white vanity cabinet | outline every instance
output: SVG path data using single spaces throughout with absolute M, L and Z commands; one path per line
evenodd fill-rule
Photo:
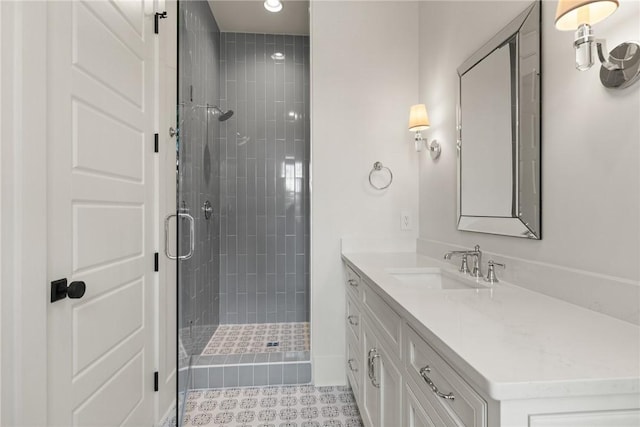
M 346 285 L 347 375 L 366 427 L 429 426 L 453 426 L 486 427 L 486 403 L 451 367 L 408 325 L 361 276 L 347 265 L 346 270 Z M 457 394 L 453 400 L 439 397 L 425 381 L 432 380 L 453 391 Z M 431 372 L 421 374 L 422 367 Z
M 493 289 L 491 293 L 456 291 L 411 291 L 386 273 L 397 268 L 384 263 L 384 256 L 366 254 L 353 264 L 345 256 L 346 296 L 347 374 L 365 426 L 374 427 L 640 427 L 640 380 L 638 328 L 512 286 Z M 414 268 L 416 256 L 397 255 L 392 260 L 406 268 Z M 572 331 L 588 331 L 590 341 L 572 340 Z M 544 321 L 553 328 L 540 328 L 537 313 L 545 312 Z M 432 268 L 429 260 L 421 261 L 423 268 Z M 511 319 L 511 323 L 496 323 L 495 319 Z M 607 342 L 608 351 L 600 351 L 600 344 Z

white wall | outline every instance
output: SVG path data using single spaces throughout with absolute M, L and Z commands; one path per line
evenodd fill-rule
M 311 38 L 312 60 L 311 68 L 312 154 L 311 166 L 312 184 L 311 300 L 312 350 L 315 385 L 345 383 L 344 358 L 345 348 L 344 287 L 340 254 L 340 237 L 347 236 L 391 235 L 407 237 L 417 236 L 418 190 L 418 155 L 413 149 L 412 135 L 407 131 L 409 106 L 418 102 L 417 14 L 419 5 L 415 2 L 336 2 L 314 1 L 311 13 Z M 393 184 L 386 191 L 375 191 L 368 186 L 368 175 L 375 161 L 380 161 L 394 172 Z M 414 218 L 413 230 L 400 232 L 400 214 L 402 210 L 412 210 Z
M 574 70 L 573 32 L 559 32 L 554 27 L 556 1 L 542 1 L 542 241 L 536 241 L 456 231 L 455 107 L 457 91 L 456 67 L 527 6 L 528 2 L 499 2 L 469 1 L 459 2 L 429 1 L 420 3 L 420 96 L 428 105 L 432 126 L 430 136 L 438 138 L 443 145 L 443 153 L 437 166 L 423 158 L 420 167 L 420 249 L 430 255 L 439 256 L 453 246 L 471 247 L 477 243 L 495 259 L 505 260 L 509 267 L 502 275 L 508 280 L 629 321 L 640 321 L 640 272 L 638 264 L 640 251 L 640 82 L 623 91 L 607 90 L 599 81 L 599 65 L 584 73 Z M 640 40 L 640 1 L 623 0 L 617 12 L 594 28 L 597 37 L 607 38 L 610 49 L 624 40 Z

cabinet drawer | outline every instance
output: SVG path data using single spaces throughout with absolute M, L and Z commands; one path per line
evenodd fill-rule
M 346 316 L 347 330 L 351 331 L 358 342 L 360 341 L 361 315 L 358 305 L 355 300 L 355 297 L 349 293 L 347 293 L 347 297 Z
M 367 285 L 363 282 L 361 289 L 363 301 L 363 306 L 366 307 L 369 316 L 373 322 L 372 328 L 377 332 L 379 336 L 385 340 L 390 344 L 389 348 L 399 359 L 401 354 L 401 335 L 402 321 L 400 316 L 378 295 Z
M 354 295 L 356 300 L 360 300 L 361 296 L 361 285 L 362 281 L 359 275 L 352 269 L 348 266 L 345 266 L 346 288 L 347 286 L 348 291 Z
M 431 346 L 410 327 L 406 326 L 406 336 L 405 365 L 408 375 L 418 386 L 423 397 L 428 399 L 447 425 L 471 427 L 485 427 L 487 423 L 487 404 L 478 393 L 474 391 L 450 365 L 435 352 Z M 428 367 L 429 371 L 423 373 L 443 395 L 452 394 L 454 399 L 448 399 L 438 396 L 421 373 L 422 369 Z
M 360 403 L 361 378 L 363 374 L 361 358 L 359 352 L 360 347 L 354 336 L 347 330 L 347 351 L 346 368 L 347 374 L 352 390 L 357 402 Z
M 439 427 L 447 425 L 439 416 L 437 412 L 430 403 L 428 399 L 418 399 L 417 396 L 422 394 L 415 391 L 418 388 L 413 384 L 413 380 L 405 381 L 404 390 L 404 402 L 403 406 L 404 414 L 404 421 L 403 425 L 407 427 Z

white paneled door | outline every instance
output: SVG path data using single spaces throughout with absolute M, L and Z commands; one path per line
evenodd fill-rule
M 48 8 L 48 173 L 48 259 L 50 280 L 65 278 L 70 282 L 83 281 L 87 292 L 79 299 L 66 298 L 48 305 L 48 417 L 50 426 L 128 426 L 151 425 L 153 420 L 154 324 L 153 310 L 154 288 L 154 201 L 153 197 L 154 55 L 153 11 L 144 9 L 154 2 L 138 0 L 49 1 Z

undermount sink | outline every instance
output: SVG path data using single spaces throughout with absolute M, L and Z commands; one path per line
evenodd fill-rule
M 487 289 L 487 286 L 472 279 L 473 278 L 460 277 L 456 274 L 444 271 L 438 268 L 398 268 L 384 270 L 391 276 L 398 280 L 404 285 L 413 289 L 480 289 Z

